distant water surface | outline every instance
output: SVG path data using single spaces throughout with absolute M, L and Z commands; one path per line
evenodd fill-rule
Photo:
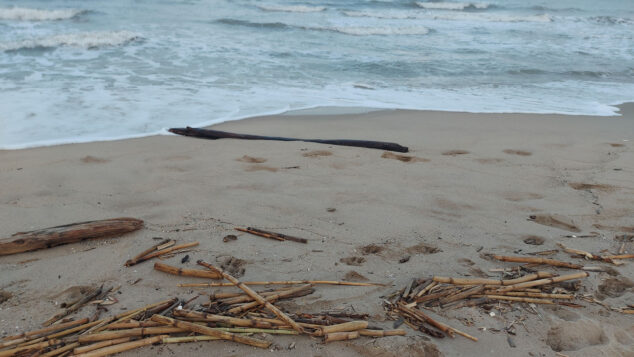
M 160 132 L 166 127 L 209 124 L 245 117 L 320 106 L 424 109 L 481 112 L 510 112 L 614 115 L 613 104 L 634 100 L 634 0 L 496 0 L 485 2 L 449 2 L 358 0 L 311 0 L 307 1 L 255 0 L 232 1 L 220 0 L 109 0 L 0 0 L 0 149 L 149 135 Z

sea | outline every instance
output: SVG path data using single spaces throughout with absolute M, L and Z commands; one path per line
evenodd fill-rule
M 260 115 L 320 107 L 351 108 L 391 108 L 501 113 L 555 113 L 605 116 L 618 115 L 615 105 L 634 100 L 634 0 L 496 0 L 481 2 L 388 0 L 315 0 L 297 1 L 267 0 L 0 0 L 0 149 L 10 149 L 145 136 L 166 133 L 166 128 L 206 125 Z

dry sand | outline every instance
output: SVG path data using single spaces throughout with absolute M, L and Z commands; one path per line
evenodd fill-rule
M 112 313 L 175 296 L 187 298 L 197 295 L 195 290 L 175 287 L 178 282 L 200 282 L 195 278 L 179 278 L 153 271 L 151 261 L 128 269 L 122 263 L 155 242 L 154 236 L 201 243 L 185 266 L 194 267 L 197 259 L 215 262 L 227 255 L 246 260 L 244 280 L 343 279 L 353 270 L 370 280 L 394 285 L 385 288 L 319 287 L 315 294 L 280 305 L 290 311 L 315 312 L 342 307 L 372 314 L 374 320 L 385 320 L 380 297 L 408 283 L 414 276 L 500 276 L 488 269 L 515 265 L 482 259 L 481 253 L 515 254 L 557 248 L 556 242 L 592 252 L 615 251 L 621 246 L 614 236 L 634 231 L 634 106 L 625 104 L 622 117 L 388 111 L 334 116 L 305 115 L 258 118 L 215 125 L 215 129 L 265 135 L 395 141 L 411 148 L 406 157 L 376 150 L 293 142 L 221 140 L 216 141 L 170 136 L 0 152 L 0 237 L 16 232 L 87 220 L 126 216 L 144 219 L 147 228 L 121 238 L 91 241 L 0 258 L 0 289 L 13 295 L 0 305 L 0 335 L 34 328 L 57 311 L 55 294 L 77 285 L 120 285 L 119 303 L 109 306 Z M 556 349 L 569 356 L 634 356 L 634 318 L 591 304 L 583 308 L 537 306 L 535 313 L 520 305 L 492 316 L 475 307 L 439 313 L 440 319 L 481 339 L 476 343 L 463 338 L 430 339 L 408 329 L 408 336 L 324 344 L 312 338 L 275 337 L 281 350 L 271 353 L 223 341 L 143 348 L 124 355 L 307 356 L 476 356 L 553 356 Z M 634 302 L 631 284 L 634 262 L 630 261 L 608 273 L 592 273 L 583 291 L 614 307 Z M 238 226 L 253 226 L 309 238 L 309 244 L 281 243 L 238 233 L 238 240 L 223 244 L 222 238 Z M 530 215 L 560 215 L 580 228 L 580 234 L 527 220 Z M 523 321 L 510 345 L 503 327 L 523 317 Z M 523 243 L 527 235 L 544 239 L 540 247 Z M 363 257 L 361 265 L 348 266 L 341 258 Z M 568 234 L 585 235 L 598 231 L 595 238 L 568 238 Z M 361 248 L 372 243 L 380 248 L 368 253 Z M 560 252 L 555 258 L 580 262 Z M 181 255 L 165 261 L 180 266 Z M 410 261 L 400 264 L 399 259 L 411 255 Z M 626 251 L 633 252 L 634 243 L 629 242 Z M 389 328 L 391 320 L 377 323 Z M 286 349 L 295 340 L 296 349 Z

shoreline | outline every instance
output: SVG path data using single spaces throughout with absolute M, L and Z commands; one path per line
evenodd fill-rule
M 200 241 L 188 263 L 181 263 L 182 255 L 164 260 L 170 265 L 194 269 L 197 258 L 213 263 L 230 256 L 244 260 L 244 281 L 366 279 L 389 285 L 372 289 L 329 287 L 279 306 L 288 311 L 314 313 L 344 308 L 371 315 L 379 326 L 389 330 L 394 322 L 386 317 L 381 305 L 382 297 L 418 278 L 428 276 L 503 278 L 498 269 L 516 265 L 489 260 L 482 254 L 519 255 L 558 248 L 557 243 L 594 253 L 619 251 L 622 243 L 617 237 L 634 233 L 631 220 L 634 214 L 634 104 L 624 105 L 623 116 L 603 117 L 530 114 L 470 114 L 446 112 L 393 110 L 343 115 L 265 116 L 213 125 L 216 129 L 250 134 L 392 141 L 411 148 L 407 155 L 387 155 L 380 150 L 297 142 L 230 140 L 204 140 L 172 135 L 0 151 L 0 179 L 3 183 L 0 237 L 10 237 L 13 233 L 83 221 L 126 216 L 145 220 L 145 229 L 119 238 L 88 241 L 21 254 L 0 257 L 0 289 L 12 296 L 0 305 L 0 336 L 33 329 L 59 311 L 57 294 L 73 286 L 121 285 L 117 303 L 108 307 L 111 314 L 175 296 L 187 300 L 199 294 L 199 290 L 178 288 L 177 283 L 202 282 L 194 278 L 172 276 L 153 270 L 151 262 L 126 269 L 123 262 L 155 243 L 154 236 L 184 242 Z M 526 356 L 529 352 L 552 356 L 555 351 L 574 356 L 629 355 L 634 338 L 631 317 L 582 300 L 583 309 L 563 306 L 529 306 L 492 304 L 494 316 L 477 307 L 435 312 L 440 320 L 481 339 L 476 343 L 462 338 L 429 339 L 405 326 L 407 336 L 323 344 L 315 340 L 280 337 L 276 356 L 315 355 L 331 356 L 484 355 Z M 560 251 L 548 258 L 610 268 L 610 272 L 592 273 L 579 294 L 588 294 L 609 306 L 620 307 L 632 302 L 634 262 L 614 266 L 599 262 L 585 262 Z M 211 349 L 220 356 L 260 356 L 263 352 L 230 343 L 205 342 L 135 350 L 121 356 L 203 355 Z M 234 227 L 251 226 L 309 239 L 307 245 L 273 241 L 235 233 Z M 559 216 L 578 227 L 581 234 L 529 220 L 530 215 Z M 503 329 L 520 318 L 524 324 L 511 337 Z M 76 317 L 90 316 L 94 310 L 85 307 Z M 237 241 L 222 242 L 226 234 L 237 234 Z M 625 242 L 625 252 L 634 252 L 634 242 Z M 539 267 L 562 275 L 568 270 Z
M 426 113 L 441 113 L 465 115 L 473 114 L 478 115 L 531 115 L 540 116 L 545 115 L 579 117 L 593 117 L 600 118 L 621 117 L 625 116 L 634 118 L 634 101 L 615 104 L 609 104 L 616 109 L 612 115 L 585 115 L 558 113 L 542 113 L 504 112 L 478 112 L 456 111 L 411 109 L 403 108 L 386 108 L 353 106 L 347 107 L 316 106 L 296 109 L 277 111 L 255 115 L 226 119 L 218 119 L 206 121 L 198 124 L 191 124 L 192 127 L 212 127 L 226 123 L 239 121 L 250 120 L 275 116 L 286 116 L 290 117 L 303 116 L 340 116 L 360 114 L 385 111 L 402 111 Z M 11 145 L 0 149 L 0 151 L 8 151 L 30 149 L 63 145 L 81 144 L 127 140 L 157 136 L 169 136 L 174 135 L 166 131 L 170 128 L 164 128 L 153 133 L 135 134 L 111 138 L 88 138 L 70 142 L 62 140 L 41 141 L 34 144 L 25 144 Z

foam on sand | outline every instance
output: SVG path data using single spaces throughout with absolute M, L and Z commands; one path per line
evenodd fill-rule
M 85 10 L 73 9 L 46 10 L 26 8 L 13 7 L 11 8 L 0 8 L 0 20 L 29 21 L 53 21 L 70 19 L 86 12 Z
M 37 39 L 31 39 L 6 43 L 0 43 L 0 50 L 5 51 L 15 51 L 23 49 L 48 48 L 53 48 L 67 46 L 85 48 L 95 48 L 109 46 L 118 46 L 141 38 L 138 34 L 127 31 L 109 31 L 105 32 L 88 32 L 69 34 L 54 35 Z

